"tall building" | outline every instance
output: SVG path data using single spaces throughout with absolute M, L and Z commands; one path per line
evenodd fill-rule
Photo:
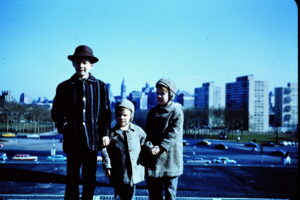
M 201 86 L 203 87 L 195 88 L 194 101 L 194 106 L 198 108 L 208 109 L 211 108 L 219 108 L 224 107 L 224 102 L 223 104 L 224 99 L 222 96 L 221 88 L 214 85 L 214 82 L 209 82 L 201 84 L 203 85 Z
M 292 127 L 296 128 L 298 125 L 298 84 L 294 83 L 289 83 L 288 82 L 287 87 L 281 87 L 275 88 L 275 125 L 277 126 L 288 127 Z
M 132 91 L 129 95 L 128 99 L 134 104 L 136 110 L 146 110 L 147 108 L 147 103 L 148 97 L 144 92 L 136 91 Z
M 274 92 L 270 91 L 269 94 L 269 125 L 273 127 L 275 124 L 275 104 L 274 100 L 275 102 Z
M 121 84 L 121 91 L 120 96 L 115 96 L 115 101 L 116 103 L 119 102 L 124 99 L 127 99 L 126 92 L 126 87 L 124 77 Z
M 194 106 L 194 99 L 193 95 L 192 95 L 185 91 L 180 91 L 179 93 L 178 91 L 177 97 L 176 95 L 175 101 L 181 104 L 184 109 L 191 108 L 195 107 Z
M 236 82 L 226 84 L 226 109 L 236 111 L 242 111 L 246 113 L 248 117 L 247 126 L 249 131 L 253 131 L 264 132 L 269 130 L 269 113 L 268 90 L 268 82 L 264 81 L 260 81 L 254 80 L 254 75 L 250 75 L 246 76 L 236 77 Z
M 20 96 L 20 103 L 25 104 L 32 104 L 33 103 L 33 99 L 28 95 L 24 93 L 23 92 Z
M 156 98 L 156 92 L 154 88 L 155 87 L 150 87 L 149 83 L 146 83 L 145 87 L 142 88 L 142 91 L 145 95 L 147 99 L 147 109 L 149 109 L 156 106 L 157 103 Z
M 121 85 L 121 100 L 126 99 L 126 87 L 124 77 Z
M 15 100 L 13 96 L 11 95 L 11 91 L 2 91 L 2 95 L 0 97 L 0 105 L 1 107 L 4 103 L 9 102 L 14 102 Z

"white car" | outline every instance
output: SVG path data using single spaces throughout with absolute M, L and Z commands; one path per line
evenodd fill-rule
M 11 159 L 18 161 L 38 161 L 38 157 L 36 156 L 32 156 L 28 154 L 17 154 Z
M 230 159 L 227 157 L 218 157 L 218 158 L 213 160 L 213 163 L 220 164 L 237 164 L 237 161 L 235 160 Z
M 187 163 L 204 164 L 210 164 L 213 162 L 210 160 L 201 158 L 199 159 L 193 159 L 187 160 Z
M 0 153 L 0 160 L 4 161 L 8 159 L 7 154 L 5 153 Z
M 67 160 L 66 156 L 62 155 L 51 155 L 47 157 L 47 160 L 56 161 L 63 161 Z

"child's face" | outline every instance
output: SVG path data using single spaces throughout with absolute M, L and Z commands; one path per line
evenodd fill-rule
M 94 65 L 90 63 L 89 59 L 85 58 L 77 58 L 73 61 L 73 65 L 75 69 L 76 73 L 80 78 L 84 78 L 88 76 L 89 73 L 93 66 Z
M 169 99 L 169 91 L 168 93 L 167 89 L 164 89 L 159 87 L 157 88 L 156 89 L 157 99 L 157 103 L 160 105 L 166 105 L 168 103 Z
M 119 109 L 117 111 L 117 117 L 116 115 L 118 125 L 121 127 L 125 127 L 126 126 L 130 123 L 131 115 L 131 111 L 127 109 L 123 108 Z

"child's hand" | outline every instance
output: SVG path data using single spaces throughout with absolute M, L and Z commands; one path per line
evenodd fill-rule
M 111 175 L 111 169 L 106 169 L 105 172 L 106 176 L 110 177 Z
M 154 147 L 150 149 L 150 151 L 153 156 L 158 154 L 162 151 L 161 150 L 160 146 L 154 146 Z
M 102 139 L 103 145 L 105 147 L 107 147 L 109 145 L 110 141 L 108 136 L 104 136 Z

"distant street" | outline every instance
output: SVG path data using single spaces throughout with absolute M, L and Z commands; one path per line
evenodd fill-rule
M 241 143 L 231 142 L 220 140 L 210 140 L 212 144 L 209 146 L 202 146 L 196 145 L 197 140 L 193 140 L 187 139 L 190 145 L 184 147 L 184 157 L 185 163 L 184 174 L 180 177 L 178 193 L 179 196 L 196 197 L 221 197 L 292 198 L 296 194 L 298 183 L 297 177 L 298 173 L 297 162 L 298 164 L 298 152 L 296 146 L 285 146 L 265 147 L 262 155 L 260 151 L 255 151 L 250 147 L 246 147 Z M 59 140 L 51 139 L 38 139 L 10 138 L 0 152 L 6 152 L 8 156 L 8 161 L 0 161 L 0 185 L 2 194 L 13 193 L 45 194 L 49 193 L 58 194 L 64 194 L 64 185 L 65 181 L 66 165 L 65 161 L 47 161 L 46 158 L 50 153 L 55 142 L 56 153 L 61 155 L 61 144 Z M 105 194 L 112 195 L 113 191 L 109 183 L 102 170 L 101 163 L 99 161 L 97 177 L 98 186 L 95 194 Z M 237 164 L 198 164 L 192 160 L 212 160 L 220 156 L 224 156 L 237 161 Z M 292 166 L 286 166 L 282 165 L 280 156 L 274 156 L 272 152 L 279 149 L 291 152 L 292 162 Z M 38 162 L 28 161 L 14 161 L 10 158 L 17 153 L 28 153 L 39 157 Z M 144 182 L 138 185 L 137 195 L 147 195 L 147 191 Z M 214 144 L 224 143 L 229 148 L 226 150 L 219 150 L 214 148 Z

